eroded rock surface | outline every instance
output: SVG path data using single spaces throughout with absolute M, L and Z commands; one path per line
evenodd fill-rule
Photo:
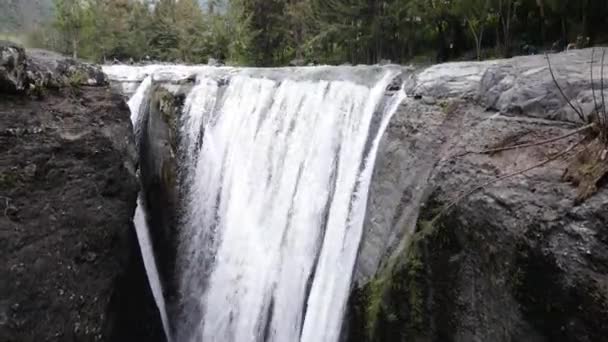
M 136 156 L 128 109 L 123 99 L 100 82 L 91 87 L 87 81 L 85 86 L 64 86 L 56 89 L 47 88 L 42 96 L 0 93 L 0 256 L 0 341 L 160 341 L 164 339 L 160 322 L 148 285 L 132 222 L 138 188 L 135 174 Z M 27 57 L 26 73 L 31 65 L 61 65 L 65 58 L 53 61 L 50 53 L 42 60 L 37 54 Z M 47 70 L 51 78 L 59 77 L 52 68 Z M 88 67 L 72 62 L 77 71 Z
M 580 126 L 580 121 L 555 89 L 543 55 L 490 62 L 437 65 L 417 73 L 407 82 L 410 95 L 419 95 L 404 102 L 390 124 L 381 144 L 370 192 L 365 229 L 356 270 L 356 282 L 345 327 L 350 341 L 598 341 L 608 334 L 608 201 L 608 190 L 605 185 L 583 204 L 576 205 L 577 188 L 561 179 L 568 161 L 561 159 L 534 169 L 529 172 L 486 186 L 466 197 L 462 195 L 482 184 L 517 171 L 531 167 L 568 148 L 584 137 L 580 134 L 545 145 L 490 154 L 469 153 L 486 149 L 538 141 L 560 136 Z M 555 73 L 565 92 L 580 103 L 587 115 L 593 110 L 589 105 L 591 86 L 589 74 L 591 49 L 550 56 Z M 451 202 L 453 207 L 449 214 L 436 217 Z M 434 97 L 436 104 L 423 101 L 423 97 Z M 595 73 L 599 85 L 599 65 Z

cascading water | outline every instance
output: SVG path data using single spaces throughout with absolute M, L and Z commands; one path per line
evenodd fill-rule
M 254 69 L 226 69 L 218 82 L 218 72 L 204 68 L 198 71 L 197 82 L 187 96 L 179 123 L 183 197 L 177 265 L 178 287 L 182 311 L 179 319 L 172 317 L 173 336 L 176 341 L 215 341 L 224 342 L 267 341 L 288 342 L 292 341 L 333 342 L 338 341 L 361 236 L 368 190 L 379 140 L 393 113 L 406 94 L 401 91 L 387 94 L 386 89 L 399 73 L 400 69 L 374 68 L 369 84 L 325 75 L 331 68 L 315 70 L 314 77 L 292 68 L 293 77 L 260 76 Z M 140 88 L 133 99 L 146 92 Z
M 164 331 L 169 342 L 170 342 L 169 327 L 169 322 L 166 311 L 166 307 L 159 275 L 156 263 L 154 256 L 150 234 L 146 219 L 144 207 L 140 194 L 138 199 L 133 221 L 135 228 L 146 272 L 153 296 L 158 307 Z M 140 109 L 148 94 L 152 83 L 151 77 L 146 77 L 128 103 L 131 113 L 131 121 L 137 136 L 140 129 L 142 114 Z

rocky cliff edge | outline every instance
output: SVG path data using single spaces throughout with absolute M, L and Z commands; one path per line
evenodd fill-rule
M 27 51 L 14 44 L 3 42 L 0 46 L 0 231 L 0 341 L 159 341 L 164 339 L 160 322 L 148 285 L 132 223 L 138 189 L 135 173 L 136 157 L 128 108 L 121 96 L 110 92 L 100 68 L 49 52 L 37 50 Z
M 545 56 L 529 56 L 481 63 L 451 63 L 434 66 L 414 73 L 406 83 L 409 97 L 394 116 L 381 144 L 371 187 L 366 222 L 345 329 L 349 341 L 600 341 L 608 335 L 608 191 L 605 176 L 597 182 L 594 194 L 579 202 L 577 186 L 564 177 L 566 171 L 590 144 L 588 139 L 552 162 L 545 161 L 571 148 L 590 132 L 581 132 L 541 145 L 535 143 L 566 135 L 584 125 L 559 92 L 552 78 Z M 599 52 L 595 51 L 593 68 L 591 62 L 592 49 L 550 55 L 554 74 L 563 91 L 588 120 L 594 111 L 593 90 L 601 104 Z M 487 183 L 525 169 L 530 171 L 493 183 Z M 526 148 L 499 150 L 519 144 L 533 144 Z M 489 149 L 499 149 L 491 153 L 478 153 Z M 595 75 L 592 88 L 590 73 Z

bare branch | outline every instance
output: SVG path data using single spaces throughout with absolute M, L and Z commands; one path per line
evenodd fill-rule
M 582 112 L 574 106 L 568 97 L 567 97 L 557 81 L 552 68 L 549 56 L 546 52 L 545 54 L 548 64 L 549 70 L 554 83 L 559 91 L 561 95 L 567 102 L 572 109 L 576 112 L 580 119 L 584 122 L 586 122 L 586 121 Z
M 600 107 L 598 107 L 597 97 L 596 96 L 594 83 L 594 79 L 593 72 L 594 62 L 595 48 L 592 48 L 591 54 L 590 71 L 590 79 L 591 83 L 592 95 L 594 103 L 594 110 L 597 114 L 600 125 L 602 125 L 602 119 L 600 113 Z
M 604 64 L 606 53 L 606 49 L 604 48 L 603 50 L 601 62 L 601 71 L 600 69 L 601 75 L 601 83 L 600 85 L 601 89 L 602 101 L 602 105 L 604 117 L 604 126 L 608 120 L 608 116 L 606 107 L 604 89 L 605 91 L 604 84 Z
M 586 125 L 575 130 L 560 136 L 548 139 L 533 143 L 523 144 L 498 148 L 479 151 L 472 153 L 483 154 L 490 154 L 505 151 L 511 150 L 531 147 L 543 145 L 564 139 L 584 131 L 591 129 L 596 126 L 594 122 L 590 124 Z
M 566 155 L 575 149 L 579 145 L 588 138 L 583 138 L 569 147 L 563 151 L 556 154 L 544 160 L 543 161 L 525 169 L 514 172 L 493 180 L 489 181 L 478 186 L 460 196 L 448 205 L 438 214 L 436 218 L 444 215 L 462 200 L 476 192 L 496 183 L 500 181 L 508 179 L 525 173 L 532 170 L 543 166 Z

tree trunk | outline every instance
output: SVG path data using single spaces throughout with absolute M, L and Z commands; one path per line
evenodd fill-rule
M 546 38 L 545 19 L 545 15 L 544 0 L 537 0 L 537 4 L 539 8 L 540 16 L 540 28 L 541 40 L 540 45 L 544 45 Z
M 479 34 L 479 38 L 477 44 L 477 56 L 478 60 L 481 60 L 482 58 L 482 44 L 484 32 L 483 28 L 481 28 Z
M 506 0 L 506 17 L 504 14 L 502 20 L 503 24 L 504 46 L 504 51 L 503 53 L 504 57 L 511 57 L 511 53 L 510 49 L 511 39 L 510 34 L 511 14 L 513 2 L 512 0 Z
M 589 36 L 589 31 L 587 26 L 588 18 L 588 0 L 582 0 L 582 33 L 583 37 L 585 37 Z
M 589 36 L 589 32 L 587 23 L 588 21 L 588 1 L 583 1 L 582 8 L 582 31 L 583 37 L 585 37 Z
M 76 38 L 72 38 L 72 57 L 75 59 L 79 58 L 78 57 L 78 42 Z
M 495 28 L 496 46 L 495 45 L 496 53 L 496 54 L 500 53 L 501 49 L 500 29 L 500 25 L 496 25 Z
M 483 27 L 482 25 L 479 29 L 479 34 L 478 34 L 473 25 L 471 21 L 467 18 L 465 18 L 465 19 L 474 38 L 475 42 L 477 60 L 480 61 L 481 59 L 481 41 L 483 37 Z
M 562 36 L 563 40 L 566 44 L 566 46 L 569 42 L 567 32 L 566 19 L 562 14 L 561 18 L 561 22 Z

